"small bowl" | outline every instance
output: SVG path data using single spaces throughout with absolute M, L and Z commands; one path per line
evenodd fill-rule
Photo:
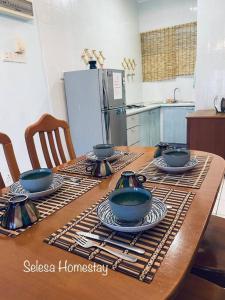
M 112 156 L 114 153 L 114 148 L 113 150 L 114 145 L 110 144 L 100 144 L 93 146 L 93 151 L 95 155 L 99 158 L 103 158 Z
M 136 224 L 143 218 L 148 214 L 151 209 L 152 205 L 152 193 L 148 190 L 140 188 L 125 188 L 113 191 L 108 197 L 110 207 L 114 215 L 115 215 L 119 222 L 124 223 Z
M 174 167 L 183 167 L 190 159 L 190 151 L 182 149 L 168 149 L 170 150 L 165 150 L 162 155 L 165 161 L 169 166 Z
M 20 175 L 20 183 L 22 187 L 26 190 L 30 192 L 38 192 L 46 190 L 49 188 L 53 180 L 53 174 L 51 170 L 47 168 L 42 168 L 40 169 L 32 170 L 25 172 Z

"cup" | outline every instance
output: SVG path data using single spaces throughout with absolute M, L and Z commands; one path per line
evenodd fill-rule
M 121 223 L 137 224 L 148 214 L 152 207 L 152 193 L 148 190 L 140 188 L 125 188 L 123 189 L 115 190 L 110 194 L 108 198 L 110 207 L 117 220 Z
M 115 189 L 119 189 L 129 187 L 135 187 L 144 188 L 143 185 L 143 184 L 146 180 L 146 178 L 144 175 L 140 174 L 136 174 L 132 171 L 125 171 L 123 172 L 122 172 L 121 176 L 116 185 Z
M 86 171 L 92 175 L 96 177 L 104 177 L 109 176 L 114 173 L 114 171 L 112 167 L 108 161 L 106 160 L 96 160 L 93 164 L 86 167 Z
M 34 204 L 28 197 L 27 195 L 21 195 L 23 194 L 16 196 L 15 196 L 9 199 L 9 200 L 4 208 L 1 208 L 1 210 L 5 210 L 5 212 L 1 218 L 1 223 L 2 227 L 7 228 L 5 229 L 13 230 L 31 225 L 39 219 L 39 214 L 38 210 Z

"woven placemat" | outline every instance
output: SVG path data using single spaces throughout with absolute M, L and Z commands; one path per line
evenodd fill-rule
M 45 239 L 46 243 L 60 248 L 67 251 L 81 256 L 98 263 L 106 265 L 110 268 L 148 283 L 153 280 L 155 274 L 159 268 L 170 246 L 179 230 L 194 197 L 194 193 L 166 188 L 147 187 L 152 190 L 154 196 L 160 199 L 172 207 L 168 211 L 166 216 L 163 221 L 153 228 L 144 232 L 136 233 L 120 233 L 112 230 L 104 226 L 97 217 L 96 210 L 99 203 L 107 198 L 107 196 L 100 200 L 77 217 L 55 232 Z M 145 254 L 139 254 L 129 251 L 138 258 L 137 262 L 133 263 L 118 259 L 104 251 L 96 248 L 83 248 L 77 244 L 73 238 L 76 234 L 76 231 L 84 231 L 98 234 L 111 239 L 124 242 L 130 245 L 135 245 L 145 250 Z M 111 247 L 108 243 L 106 247 Z M 122 251 L 122 247 L 117 249 Z M 128 249 L 123 252 L 128 253 Z M 104 246 L 105 242 L 100 244 Z
M 155 167 L 152 161 L 143 167 L 137 172 L 144 175 L 145 175 L 147 179 L 147 182 L 152 183 L 158 183 L 184 187 L 193 188 L 199 189 L 205 178 L 207 174 L 212 160 L 212 156 L 194 156 L 196 157 L 198 161 L 198 165 L 193 169 L 182 174 L 169 174 L 162 171 L 161 171 Z
M 62 187 L 56 192 L 48 196 L 41 198 L 37 200 L 31 200 L 34 202 L 40 213 L 40 217 L 38 221 L 32 225 L 33 226 L 47 217 L 51 215 L 68 204 L 82 195 L 94 187 L 102 181 L 99 180 L 91 179 L 84 177 L 78 177 L 66 176 L 75 179 L 80 179 L 80 182 L 77 184 L 69 181 L 67 177 L 64 182 Z M 10 237 L 15 237 L 22 233 L 26 230 L 31 227 L 31 226 L 15 230 L 8 230 L 0 226 L 0 234 L 6 235 Z M 1 196 L 0 199 L 0 207 L 5 207 L 4 203 L 7 202 L 9 198 L 13 196 L 13 195 L 9 193 Z M 5 212 L 0 211 L 0 217 Z
M 139 153 L 125 152 L 121 151 L 121 155 L 122 154 L 119 158 L 112 162 L 110 162 L 110 163 L 114 170 L 116 172 L 122 169 L 126 166 L 140 157 L 144 153 Z M 92 176 L 91 174 L 86 171 L 86 167 L 94 163 L 89 161 L 85 158 L 84 158 L 82 159 L 81 159 L 75 163 L 67 166 L 60 169 L 60 172 L 64 172 L 74 174 L 80 174 L 88 176 Z

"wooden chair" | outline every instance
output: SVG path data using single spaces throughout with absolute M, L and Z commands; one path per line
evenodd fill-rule
M 192 274 L 193 273 L 219 285 L 225 289 L 225 219 L 217 216 L 211 215 L 209 222 L 202 240 L 200 244 L 199 250 L 196 256 L 192 270 Z
M 39 135 L 40 141 L 44 157 L 48 168 L 52 168 L 61 164 L 67 162 L 65 154 L 63 148 L 59 129 L 61 128 L 63 129 L 66 143 L 68 152 L 71 160 L 75 158 L 75 154 L 71 138 L 70 131 L 69 127 L 67 122 L 63 120 L 59 120 L 48 114 L 44 114 L 38 121 L 27 128 L 25 132 L 25 138 L 28 151 L 30 159 L 33 169 L 40 168 L 40 164 L 35 145 L 34 136 L 37 132 Z M 47 144 L 46 137 L 48 138 L 48 142 L 50 147 L 51 153 L 54 162 L 54 166 L 52 162 Z M 53 140 L 55 136 L 55 141 Z
M 173 299 L 178 300 L 224 300 L 225 298 L 225 289 L 222 288 L 215 284 L 208 281 L 197 276 L 192 274 L 188 274 L 183 283 L 183 285 L 180 290 L 177 294 Z
M 17 162 L 15 156 L 12 144 L 10 138 L 5 134 L 0 132 L 0 143 L 3 147 L 4 152 L 8 167 L 13 180 L 13 181 L 17 181 L 19 178 L 20 173 Z M 0 175 L 0 188 L 6 187 L 2 177 L 1 172 Z

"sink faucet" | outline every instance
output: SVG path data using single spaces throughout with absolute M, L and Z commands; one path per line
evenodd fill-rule
M 175 103 L 176 101 L 176 91 L 180 89 L 179 88 L 175 88 L 174 91 L 174 96 L 173 99 Z

